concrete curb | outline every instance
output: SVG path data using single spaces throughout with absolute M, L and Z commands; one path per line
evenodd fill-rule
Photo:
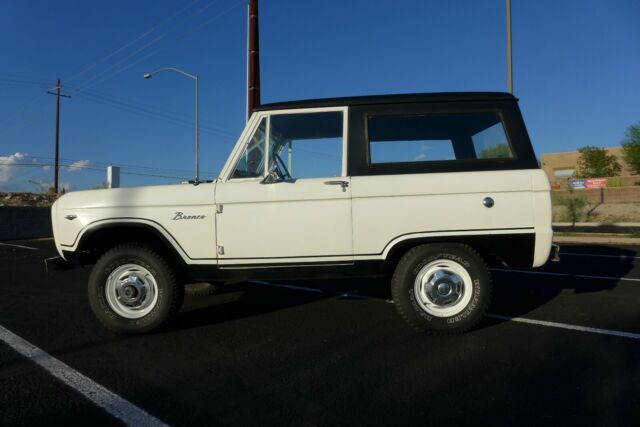
M 620 234 L 604 234 L 590 233 L 586 234 L 574 233 L 554 233 L 553 241 L 557 243 L 576 243 L 599 244 L 633 245 L 640 245 L 640 238 L 629 237 L 628 235 Z
M 634 222 L 576 222 L 574 227 L 619 227 L 623 228 L 632 227 L 640 227 L 640 223 Z M 571 227 L 573 223 L 569 222 L 555 222 L 551 225 L 554 227 Z

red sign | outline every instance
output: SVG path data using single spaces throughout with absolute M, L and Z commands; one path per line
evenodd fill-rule
M 607 186 L 607 178 L 598 178 L 594 179 L 587 179 L 586 182 L 586 187 L 589 188 L 606 188 Z

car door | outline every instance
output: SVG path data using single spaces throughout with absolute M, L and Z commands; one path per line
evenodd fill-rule
M 220 265 L 279 264 L 343 263 L 352 261 L 353 257 L 350 180 L 346 175 L 344 156 L 346 149 L 346 109 L 328 109 L 261 113 L 254 134 L 235 149 L 235 163 L 216 186 L 218 260 Z

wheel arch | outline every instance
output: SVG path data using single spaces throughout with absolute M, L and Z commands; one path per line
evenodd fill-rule
M 395 242 L 388 250 L 386 260 L 388 264 L 395 265 L 406 252 L 416 246 L 425 244 L 458 243 L 468 245 L 479 253 L 489 265 L 497 265 L 504 264 L 512 268 L 530 268 L 533 264 L 535 245 L 535 233 L 523 233 L 521 234 L 464 235 L 428 237 L 412 237 Z
M 65 258 L 74 263 L 81 265 L 93 264 L 103 254 L 111 248 L 119 244 L 133 242 L 140 242 L 145 243 L 174 264 L 184 267 L 186 264 L 180 251 L 163 232 L 153 225 L 142 222 L 135 222 L 115 221 L 96 224 L 86 229 L 79 238 L 74 251 L 65 251 Z

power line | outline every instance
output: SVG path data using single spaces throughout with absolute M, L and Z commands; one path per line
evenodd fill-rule
M 46 94 L 47 93 L 43 91 L 43 92 L 39 94 L 33 98 L 12 114 L 11 114 L 4 119 L 5 120 L 0 121 L 0 128 L 17 116 L 24 112 L 25 112 L 26 109 L 32 105 Z M 29 117 L 31 116 L 26 116 Z
M 180 125 L 192 127 L 192 121 L 178 118 L 157 110 L 144 107 L 137 106 L 133 104 L 120 101 L 88 92 L 83 92 L 81 93 L 76 93 L 76 96 L 89 101 L 119 109 L 143 116 L 154 118 Z M 201 125 L 202 130 L 234 137 L 238 135 L 227 130 L 207 125 Z
M 21 79 L 7 78 L 1 78 L 0 76 L 0 83 L 6 83 L 7 85 L 14 84 L 18 85 L 22 84 L 24 85 L 45 86 L 50 86 L 50 83 L 45 82 L 41 81 L 37 81 Z
M 47 78 L 40 76 L 26 75 L 20 74 L 4 73 L 0 73 L 0 76 L 3 76 L 7 78 L 16 78 L 21 79 L 25 78 L 32 79 L 32 80 L 37 79 L 41 81 L 47 81 Z
M 154 114 L 159 113 L 171 116 L 171 118 L 183 118 L 183 120 L 191 123 L 192 117 L 176 111 L 161 107 L 160 106 L 147 104 L 140 101 L 113 95 L 93 90 L 88 90 L 77 96 L 82 97 L 86 95 L 95 97 L 96 98 L 102 98 L 106 101 L 110 101 L 123 104 L 132 108 L 143 110 L 150 110 L 149 112 Z M 237 133 L 208 122 L 206 126 L 212 130 L 215 130 L 229 135 L 230 136 L 236 137 Z
M 124 164 L 117 162 L 102 162 L 84 159 L 78 159 L 60 158 L 60 165 L 67 167 L 71 166 L 75 168 L 78 162 L 87 161 L 94 167 L 102 166 L 105 170 L 107 166 L 117 165 L 123 168 L 138 170 L 138 172 L 143 171 L 149 171 L 172 172 L 178 174 L 185 172 L 190 174 L 191 170 L 187 169 L 169 168 L 165 168 L 137 165 Z M 28 155 L 28 159 L 33 159 L 34 163 L 18 163 L 21 165 L 25 164 L 30 165 L 39 165 L 48 166 L 55 159 L 51 157 L 37 156 Z M 0 162 L 0 166 L 10 166 L 17 163 Z M 214 175 L 214 172 L 210 171 L 204 171 L 205 175 Z M 1 157 L 9 157 L 10 155 L 5 156 L 0 156 Z
M 28 101 L 21 107 L 13 113 L 0 122 L 0 127 L 10 121 L 15 117 L 21 115 L 38 100 L 46 94 L 42 93 Z M 201 0 L 195 0 L 175 13 L 165 20 L 166 21 L 170 20 L 174 17 L 178 15 L 185 9 L 190 6 L 191 6 Z M 94 63 L 84 69 L 81 69 L 80 71 L 73 74 L 72 77 L 75 78 L 97 65 L 98 64 Z M 1 74 L 10 77 L 20 77 L 20 76 L 9 74 Z M 157 26 L 147 31 L 149 33 L 155 31 Z M 113 52 L 106 56 L 111 57 L 118 52 Z M 27 117 L 32 117 L 34 113 L 33 113 Z M 138 38 L 134 40 L 134 41 L 138 41 Z M 23 119 L 22 122 L 23 122 L 27 119 Z M 105 60 L 108 58 L 102 58 Z M 130 42 L 131 44 L 134 42 Z M 122 48 L 124 49 L 124 45 Z
M 152 52 L 99 79 L 100 76 L 110 69 L 116 67 L 129 58 L 141 52 L 159 41 L 174 30 L 170 29 L 152 41 L 136 51 L 132 53 L 97 75 L 81 84 L 71 94 L 83 92 L 96 85 L 111 78 L 120 73 L 130 68 L 134 65 L 160 52 L 163 48 L 159 48 Z M 178 41 L 204 28 L 222 17 L 238 6 L 245 2 L 245 0 L 239 0 L 228 8 L 214 16 L 195 28 L 180 33 L 173 41 Z M 46 93 L 42 93 L 30 100 L 12 114 L 0 122 L 0 128 L 17 116 L 22 114 Z M 213 0 L 212 2 L 180 21 L 178 25 L 182 24 L 187 20 L 198 15 L 214 4 L 217 0 Z M 236 135 L 228 131 L 211 126 L 203 127 L 205 131 L 222 133 L 226 133 L 235 137 Z M 34 116 L 36 111 L 27 116 L 19 123 L 24 124 L 17 129 L 22 129 L 31 122 L 28 119 Z M 168 21 L 180 14 L 185 7 L 170 17 L 164 21 Z M 72 78 L 77 78 L 80 74 L 80 72 L 73 74 Z M 157 25 L 152 31 L 148 30 L 149 34 L 162 25 Z M 187 6 L 193 6 L 198 0 L 197 0 Z M 116 54 L 112 52 L 108 57 L 112 57 Z M 144 38 L 142 35 L 135 40 Z M 94 64 L 89 65 L 92 69 Z M 8 76 L 14 76 L 6 74 Z
M 164 175 L 135 172 L 121 171 L 121 174 L 130 175 L 151 177 L 166 178 L 186 180 L 191 178 L 183 176 Z M 54 166 L 54 163 L 18 163 L 4 164 L 0 163 L 0 166 L 17 167 L 17 166 L 24 167 L 33 167 Z M 89 166 L 76 165 L 78 166 L 72 166 L 73 169 L 78 170 L 99 171 L 103 173 L 106 169 Z M 64 165 L 68 168 L 67 172 L 73 172 L 69 170 L 71 165 Z
M 104 167 L 108 166 L 115 165 L 122 167 L 143 170 L 160 171 L 185 172 L 189 173 L 192 170 L 188 169 L 165 168 L 137 165 L 124 164 L 117 162 L 101 162 L 89 160 L 93 165 L 104 165 Z M 83 160 L 77 159 L 60 158 L 61 163 L 67 166 Z M 36 159 L 41 159 L 50 161 L 54 159 L 50 157 L 33 156 L 29 156 L 29 158 Z M 210 171 L 205 172 L 208 176 L 214 173 Z
M 130 53 L 115 63 L 100 72 L 83 83 L 79 84 L 79 88 L 74 93 L 85 90 L 95 85 L 116 75 L 128 67 L 112 72 L 111 71 L 133 57 L 157 43 L 166 37 L 169 33 L 173 32 L 176 28 L 171 28 L 136 50 Z M 178 25 L 182 25 L 187 21 L 198 15 L 216 3 L 217 0 L 213 0 L 209 4 L 179 21 Z M 110 73 L 104 78 L 100 79 L 100 77 L 108 73 Z
M 120 69 L 113 72 L 113 73 L 91 83 L 86 84 L 78 89 L 78 91 L 83 91 L 103 82 L 147 59 L 164 49 L 164 47 L 160 47 L 154 51 L 132 62 Z M 222 17 L 241 4 L 245 3 L 245 0 L 240 0 L 230 7 L 222 12 L 216 15 L 201 25 L 193 29 L 185 31 L 176 37 L 173 41 L 178 41 L 189 35 L 190 35 L 209 25 Z
M 84 74 L 88 71 L 112 57 L 118 53 L 139 41 L 155 31 L 166 23 L 182 13 L 184 11 L 200 1 L 201 0 L 194 0 L 169 16 L 159 21 L 153 26 L 142 34 L 121 46 L 115 50 L 78 71 L 71 76 L 65 78 L 66 80 L 71 81 Z

